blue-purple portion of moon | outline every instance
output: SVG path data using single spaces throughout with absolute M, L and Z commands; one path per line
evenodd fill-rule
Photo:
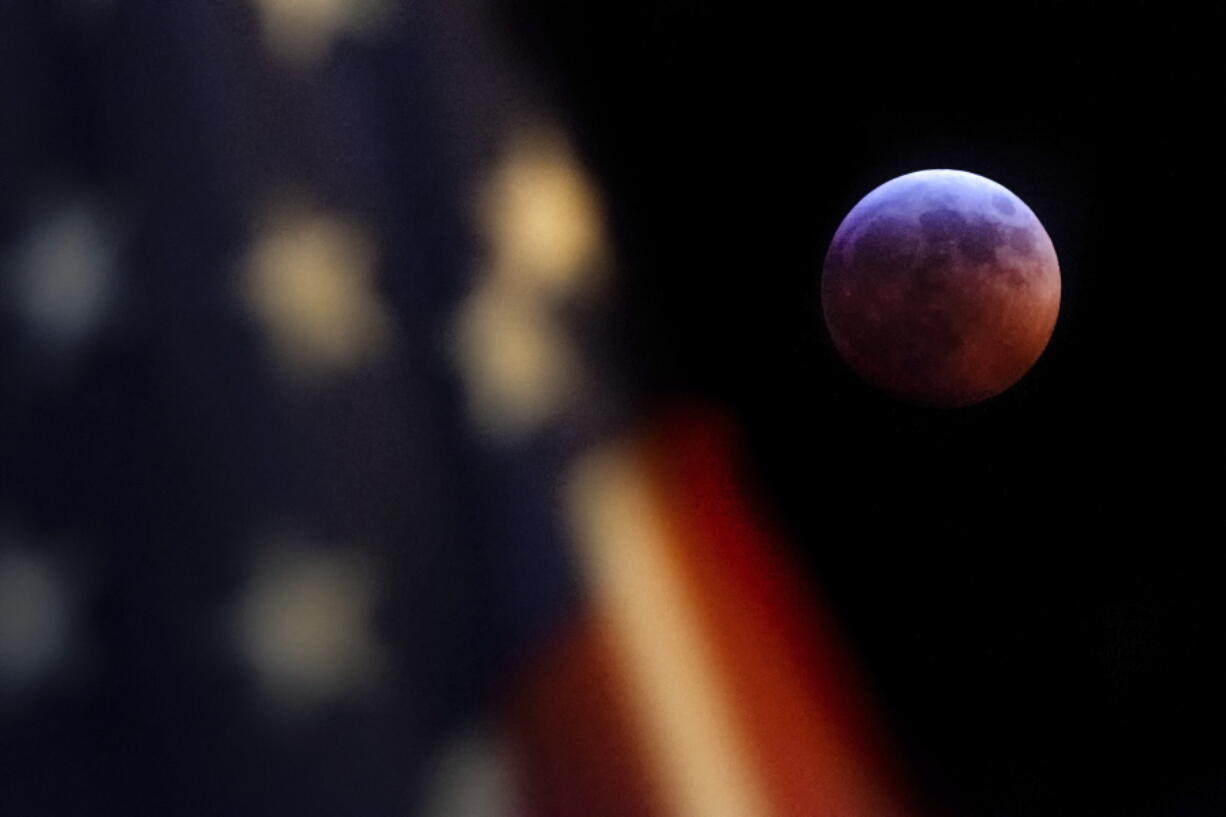
M 1008 189 L 984 177 L 958 170 L 924 170 L 894 178 L 870 192 L 853 208 L 838 227 L 825 260 L 822 282 L 823 311 L 835 348 L 854 371 L 871 384 L 902 400 L 940 406 L 961 406 L 976 403 L 1005 391 L 1028 372 L 1045 349 L 1054 329 L 1060 306 L 1061 278 L 1053 242 L 1031 209 Z

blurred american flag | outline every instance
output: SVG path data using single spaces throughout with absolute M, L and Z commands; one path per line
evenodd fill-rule
M 603 201 L 558 113 L 481 2 L 362 0 L 58 0 L 0 5 L 0 263 L 3 298 L 0 316 L 0 814 L 294 814 L 732 817 L 909 814 L 887 744 L 834 626 L 792 571 L 738 474 L 735 424 L 706 406 L 642 412 L 620 335 L 616 256 Z

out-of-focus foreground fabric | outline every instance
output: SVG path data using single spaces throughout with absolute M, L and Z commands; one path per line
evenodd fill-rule
M 0 5 L 0 813 L 18 815 L 203 814 L 526 815 L 897 815 L 901 788 L 834 628 L 797 584 L 736 483 L 734 426 L 700 407 L 642 421 L 622 344 L 606 208 L 557 109 L 507 48 L 490 10 L 480 3 L 361 0 L 61 0 Z

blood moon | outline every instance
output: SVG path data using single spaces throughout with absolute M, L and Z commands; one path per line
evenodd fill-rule
M 970 405 L 1001 393 L 1020 379 L 1035 363 L 1051 337 L 1059 312 L 1061 281 L 1056 254 L 1050 238 L 1031 209 L 1007 188 L 982 176 L 958 170 L 924 170 L 897 177 L 877 187 L 856 204 L 837 229 L 823 266 L 822 301 L 826 323 L 838 352 L 858 375 L 884 392 L 910 402 L 947 407 Z

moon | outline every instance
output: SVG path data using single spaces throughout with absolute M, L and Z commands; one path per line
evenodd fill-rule
M 824 262 L 821 287 L 823 313 L 834 345 L 847 364 L 866 382 L 903 401 L 942 407 L 968 406 L 1002 393 L 1024 376 L 1041 356 L 1054 330 L 1060 306 L 1061 278 L 1056 253 L 1048 234 L 1030 208 L 1011 191 L 990 179 L 965 171 L 940 169 L 914 172 L 893 179 L 872 190 L 854 206 L 838 227 Z

